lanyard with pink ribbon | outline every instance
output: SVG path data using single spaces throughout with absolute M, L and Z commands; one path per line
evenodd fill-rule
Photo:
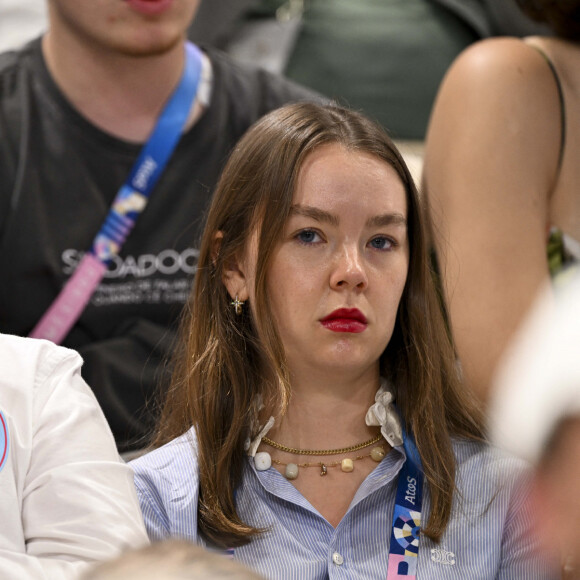
M 147 204 L 150 194 L 166 166 L 180 138 L 198 89 L 202 63 L 201 51 L 194 45 L 186 42 L 185 48 L 186 56 L 184 69 L 180 82 L 161 113 L 151 135 L 141 151 L 126 181 L 117 193 L 109 212 L 89 251 L 83 257 L 76 270 L 30 334 L 34 338 L 45 338 L 57 343 L 61 343 L 82 313 L 103 277 L 111 260 L 118 255 L 124 243 Z
M 399 475 L 394 509 L 387 570 L 387 580 L 394 580 L 401 578 L 412 580 L 416 578 L 421 524 L 423 476 L 421 460 L 415 443 L 411 434 L 403 432 L 404 446 L 407 457 Z

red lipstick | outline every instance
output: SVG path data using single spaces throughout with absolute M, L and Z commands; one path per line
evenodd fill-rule
M 345 333 L 361 333 L 367 328 L 367 320 L 360 310 L 353 308 L 341 308 L 334 311 L 327 316 L 320 320 L 321 324 L 326 328 L 334 332 Z

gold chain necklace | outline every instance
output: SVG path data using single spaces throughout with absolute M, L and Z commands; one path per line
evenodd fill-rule
M 319 456 L 343 454 L 356 451 L 370 446 L 381 441 L 382 435 L 380 434 L 375 437 L 367 441 L 350 447 L 331 450 L 303 450 L 284 446 L 266 437 L 262 437 L 262 442 L 274 448 L 284 452 L 296 455 L 310 455 Z

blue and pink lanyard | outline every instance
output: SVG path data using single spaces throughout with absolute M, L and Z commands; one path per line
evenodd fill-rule
M 90 249 L 84 256 L 76 270 L 30 334 L 34 338 L 44 338 L 60 344 L 82 313 L 103 277 L 111 260 L 118 254 L 147 203 L 153 189 L 166 166 L 179 140 L 191 111 L 192 105 L 197 93 L 202 67 L 201 51 L 193 44 L 185 43 L 185 66 L 180 82 L 162 111 L 150 137 L 142 149 L 127 179 L 118 192 L 106 218 Z
M 387 572 L 387 580 L 402 578 L 409 580 L 416 579 L 421 522 L 423 481 L 423 474 L 420 457 L 415 443 L 411 435 L 403 432 L 404 446 L 407 458 L 399 474 L 394 510 L 389 552 Z

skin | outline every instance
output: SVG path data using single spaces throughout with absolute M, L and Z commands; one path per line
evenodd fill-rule
M 557 226 L 576 239 L 580 239 L 579 167 L 575 161 L 580 153 L 579 134 L 573 130 L 580 120 L 580 74 L 577 64 L 580 59 L 580 47 L 554 38 L 532 38 L 525 41 L 503 38 L 478 42 L 459 56 L 443 81 L 432 115 L 426 141 L 423 189 L 429 200 L 434 224 L 433 238 L 437 252 L 454 336 L 466 383 L 486 403 L 496 366 L 504 350 L 532 303 L 539 288 L 549 280 L 546 247 L 549 226 Z M 561 135 L 560 106 L 554 78 L 544 59 L 530 44 L 540 46 L 551 57 L 562 80 L 565 97 L 568 132 L 563 163 L 559 175 L 557 169 Z
M 50 72 L 59 87 L 74 107 L 96 126 L 113 135 L 133 142 L 144 142 L 149 134 L 163 105 L 179 81 L 184 63 L 183 43 L 186 39 L 186 31 L 198 8 L 200 0 L 172 0 L 167 10 L 155 15 L 147 15 L 133 9 L 127 0 L 48 0 L 49 30 L 43 39 L 43 52 Z M 192 110 L 190 125 L 196 117 Z
M 292 396 L 287 413 L 268 435 L 288 446 L 311 449 L 347 447 L 374 437 L 378 431 L 365 425 L 364 418 L 379 385 L 379 358 L 390 340 L 408 271 L 409 253 L 406 224 L 407 208 L 404 186 L 393 168 L 370 155 L 347 151 L 338 145 L 326 145 L 311 153 L 302 167 L 293 201 L 293 211 L 287 223 L 268 272 L 268 295 L 285 351 L 292 381 Z M 293 484 L 334 527 L 339 523 L 363 480 L 378 465 L 369 459 L 357 461 L 353 473 L 346 474 L 333 467 L 325 478 L 320 477 L 318 468 L 303 468 Z M 223 278 L 231 297 L 237 295 L 253 304 L 256 260 L 255 234 L 245 252 Z M 369 322 L 362 333 L 332 332 L 320 321 L 338 308 L 358 308 Z M 285 463 L 317 460 L 280 453 L 268 448 L 273 458 Z

